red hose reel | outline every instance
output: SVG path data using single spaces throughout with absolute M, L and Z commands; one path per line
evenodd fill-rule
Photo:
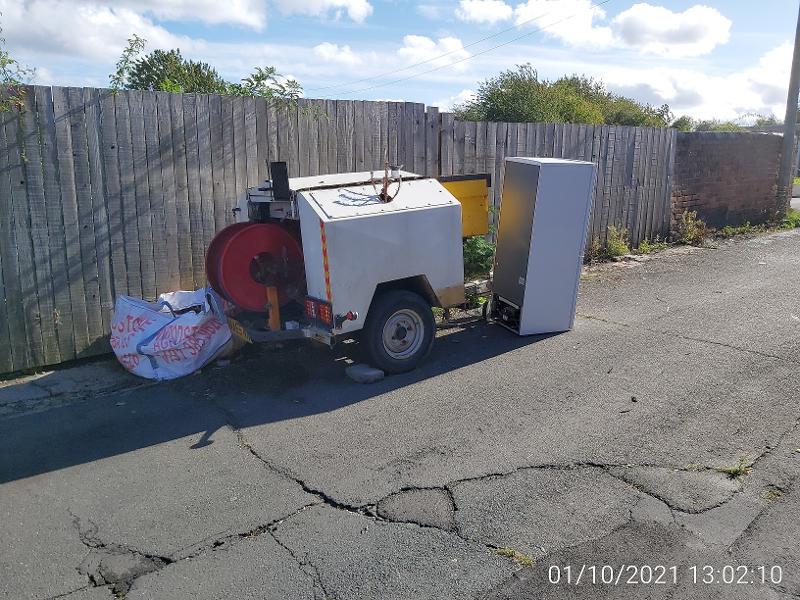
M 227 227 L 216 235 L 209 246 L 206 256 L 206 271 L 209 284 L 218 293 L 232 303 L 246 310 L 262 312 L 266 309 L 266 287 L 277 288 L 279 303 L 284 306 L 290 299 L 303 296 L 305 285 L 305 275 L 302 248 L 297 235 L 277 223 L 238 223 Z

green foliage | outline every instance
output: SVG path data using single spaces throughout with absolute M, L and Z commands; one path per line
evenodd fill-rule
M 800 177 L 795 177 L 793 181 L 793 184 L 796 185 L 800 185 Z
M 529 64 L 518 66 L 516 70 L 507 70 L 480 83 L 475 98 L 453 109 L 458 119 L 522 122 L 556 122 L 664 127 L 671 121 L 671 114 L 667 105 L 656 108 L 607 91 L 602 81 L 579 75 L 566 76 L 554 81 L 540 79 L 536 70 Z
M 597 238 L 592 239 L 585 257 L 586 262 L 606 261 L 632 253 L 631 252 L 628 239 L 628 233 L 626 229 L 610 225 L 608 229 L 607 237 L 605 245 Z
M 142 57 L 135 59 L 130 67 L 124 89 L 143 90 L 155 90 L 177 92 L 211 94 L 215 93 L 221 94 L 226 92 L 227 82 L 219 76 L 216 70 L 206 63 L 184 59 L 179 49 L 165 51 L 157 49 Z
M 467 293 L 465 299 L 466 307 L 469 309 L 473 309 L 482 307 L 483 305 L 487 303 L 488 299 L 486 296 L 475 293 Z
M 534 558 L 530 556 L 511 548 L 501 547 L 496 549 L 497 554 L 504 557 L 509 558 L 520 565 L 528 567 L 533 565 L 535 561 Z
M 302 88 L 298 82 L 294 80 L 280 81 L 280 75 L 274 67 L 269 66 L 265 68 L 257 67 L 253 73 L 243 80 L 241 84 L 228 84 L 227 94 L 242 96 L 256 96 L 270 98 L 281 98 L 296 101 L 302 96 Z
M 590 243 L 588 249 L 585 253 L 584 258 L 584 262 L 593 263 L 604 259 L 604 249 L 602 244 L 599 239 L 593 238 Z
M 782 124 L 782 121 L 780 121 L 773 115 L 766 116 L 762 115 L 755 115 L 755 120 L 752 126 L 757 129 L 760 128 L 772 126 L 776 126 Z
M 658 236 L 653 240 L 643 240 L 634 251 L 635 254 L 649 254 L 667 249 L 668 245 L 666 241 L 662 240 Z
M 681 216 L 678 226 L 678 239 L 679 243 L 688 245 L 703 246 L 705 239 L 709 236 L 710 232 L 703 220 L 697 218 L 697 211 L 685 211 Z
M 686 115 L 684 115 L 675 120 L 670 126 L 670 127 L 682 132 L 690 132 L 694 130 L 696 123 L 694 119 Z
M 694 130 L 700 132 L 738 132 L 747 131 L 746 127 L 730 121 L 722 121 L 714 119 L 712 120 L 705 120 L 697 122 Z
M 146 45 L 146 40 L 135 34 L 130 38 L 128 38 L 126 46 L 116 64 L 115 71 L 109 77 L 111 89 L 116 91 L 124 89 L 128 89 L 128 81 L 130 72 L 134 64 L 135 59 L 144 49 Z
M 786 229 L 791 229 L 800 227 L 800 211 L 790 208 L 787 212 L 781 223 L 781 228 Z
M 138 90 L 155 90 L 176 93 L 196 93 L 238 96 L 255 96 L 267 98 L 280 103 L 295 104 L 302 95 L 302 88 L 296 80 L 283 80 L 274 67 L 256 67 L 253 73 L 238 83 L 228 82 L 208 63 L 186 59 L 182 55 L 180 49 L 163 50 L 157 49 L 142 56 L 146 46 L 146 40 L 135 35 L 129 39 L 128 43 L 116 65 L 116 70 L 109 78 L 113 89 Z
M 738 226 L 734 226 L 728 225 L 716 231 L 715 234 L 717 237 L 726 238 L 753 233 L 762 229 L 756 226 L 751 225 L 749 221 L 748 221 L 743 224 Z
M 32 80 L 35 73 L 34 69 L 26 67 L 13 58 L 7 49 L 5 39 L 2 35 L 2 30 L 0 26 L 0 112 L 14 110 L 20 111 L 23 109 L 26 91 L 24 86 Z
M 630 249 L 628 241 L 628 233 L 626 229 L 622 228 L 618 228 L 612 224 L 608 228 L 608 232 L 605 251 L 606 258 L 614 258 L 630 254 Z
M 465 280 L 471 280 L 488 276 L 493 264 L 495 245 L 488 241 L 482 236 L 473 236 L 463 239 L 463 252 Z
M 762 128 L 779 124 L 779 121 L 772 115 L 767 116 L 751 113 L 741 117 L 736 121 L 724 121 L 715 119 L 707 120 L 697 120 L 685 115 L 676 120 L 669 126 L 683 132 L 739 132 L 748 131 L 753 129 L 757 130 Z M 747 126 L 740 124 L 746 120 L 749 121 L 752 118 L 752 125 Z
M 726 475 L 732 479 L 739 479 L 751 473 L 752 471 L 752 467 L 743 456 L 739 460 L 737 464 L 716 469 L 717 471 Z

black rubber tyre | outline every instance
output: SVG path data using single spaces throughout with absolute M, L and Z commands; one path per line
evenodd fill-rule
M 382 293 L 373 300 L 359 340 L 369 362 L 374 366 L 389 374 L 406 372 L 414 369 L 429 355 L 435 338 L 435 322 L 430 304 L 418 294 L 403 290 L 393 290 Z

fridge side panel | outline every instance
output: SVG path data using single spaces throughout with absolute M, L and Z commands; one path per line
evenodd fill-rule
M 510 161 L 505 163 L 505 175 L 503 183 L 494 272 L 493 291 L 518 306 L 522 306 L 525 295 L 531 239 L 539 176 L 539 166 Z

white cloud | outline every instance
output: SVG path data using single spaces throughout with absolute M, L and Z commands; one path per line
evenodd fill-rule
M 275 3 L 284 14 L 301 14 L 320 17 L 326 17 L 333 13 L 337 18 L 344 12 L 353 22 L 362 23 L 373 11 L 373 6 L 366 0 L 275 0 Z
M 557 38 L 570 45 L 585 47 L 604 47 L 612 45 L 614 41 L 611 27 L 595 25 L 595 20 L 605 20 L 605 11 L 588 0 L 529 0 L 517 5 L 514 11 L 514 18 L 517 25 L 528 25 L 532 27 L 542 28 L 545 34 Z
M 695 56 L 709 53 L 718 45 L 728 43 L 732 22 L 716 9 L 701 5 L 695 5 L 682 12 L 674 12 L 662 6 L 655 6 L 645 3 L 638 3 L 616 16 L 612 22 L 612 28 L 616 39 L 623 44 L 637 48 L 643 52 L 666 55 L 674 57 Z
M 459 5 L 456 11 L 456 16 L 463 21 L 492 24 L 509 19 L 513 13 L 512 7 L 502 0 L 460 0 Z
M 261 29 L 266 25 L 267 13 L 266 0 L 226 0 L 222 2 L 218 0 L 114 0 L 113 6 L 117 8 L 123 7 L 128 8 L 138 13 L 149 13 L 159 19 L 182 21 L 200 21 L 211 24 L 231 23 L 255 29 Z
M 341 65 L 352 66 L 356 65 L 362 62 L 360 57 L 355 54 L 351 49 L 349 45 L 340 46 L 329 42 L 325 42 L 318 45 L 313 48 L 314 54 L 319 57 L 324 61 L 330 63 L 336 63 Z
M 612 67 L 604 69 L 602 75 L 612 89 L 652 104 L 668 103 L 675 114 L 688 114 L 694 117 L 706 119 L 734 119 L 749 114 L 773 114 L 781 118 L 784 114 L 792 51 L 791 43 L 786 42 L 764 54 L 755 65 L 738 72 L 717 75 L 694 69 L 657 66 L 649 69 L 637 68 Z
M 455 64 L 451 64 L 456 61 L 465 59 L 471 55 L 464 48 L 460 38 L 446 37 L 440 38 L 436 41 L 425 36 L 413 35 L 406 35 L 403 39 L 403 45 L 397 52 L 398 56 L 402 59 L 405 64 L 413 64 L 425 61 L 431 61 L 427 63 L 433 67 L 440 67 L 451 65 L 454 71 L 465 71 L 468 67 L 466 61 Z
M 458 93 L 447 98 L 443 98 L 433 102 L 432 105 L 440 108 L 440 111 L 451 111 L 455 106 L 463 104 L 471 99 L 475 96 L 475 92 L 470 89 L 463 89 Z
M 127 8 L 111 8 L 88 2 L 69 2 L 61 0 L 33 0 L 22 3 L 12 0 L 0 0 L 0 9 L 5 36 L 10 45 L 27 53 L 75 56 L 102 61 L 106 59 L 113 63 L 125 45 L 127 38 L 136 33 L 147 39 L 150 47 L 169 47 L 184 46 L 190 42 L 189 38 L 172 34 L 162 27 L 156 25 L 149 19 Z
M 558 39 L 568 45 L 581 48 L 604 49 L 616 47 L 626 47 L 645 53 L 677 57 L 697 56 L 711 52 L 718 45 L 727 43 L 732 22 L 716 9 L 697 4 L 681 12 L 674 12 L 667 8 L 646 3 L 637 3 L 609 21 L 605 11 L 590 0 L 526 0 L 513 8 L 503 0 L 461 0 L 456 14 L 461 20 L 493 24 L 513 18 L 515 25 L 539 28 L 544 35 Z

